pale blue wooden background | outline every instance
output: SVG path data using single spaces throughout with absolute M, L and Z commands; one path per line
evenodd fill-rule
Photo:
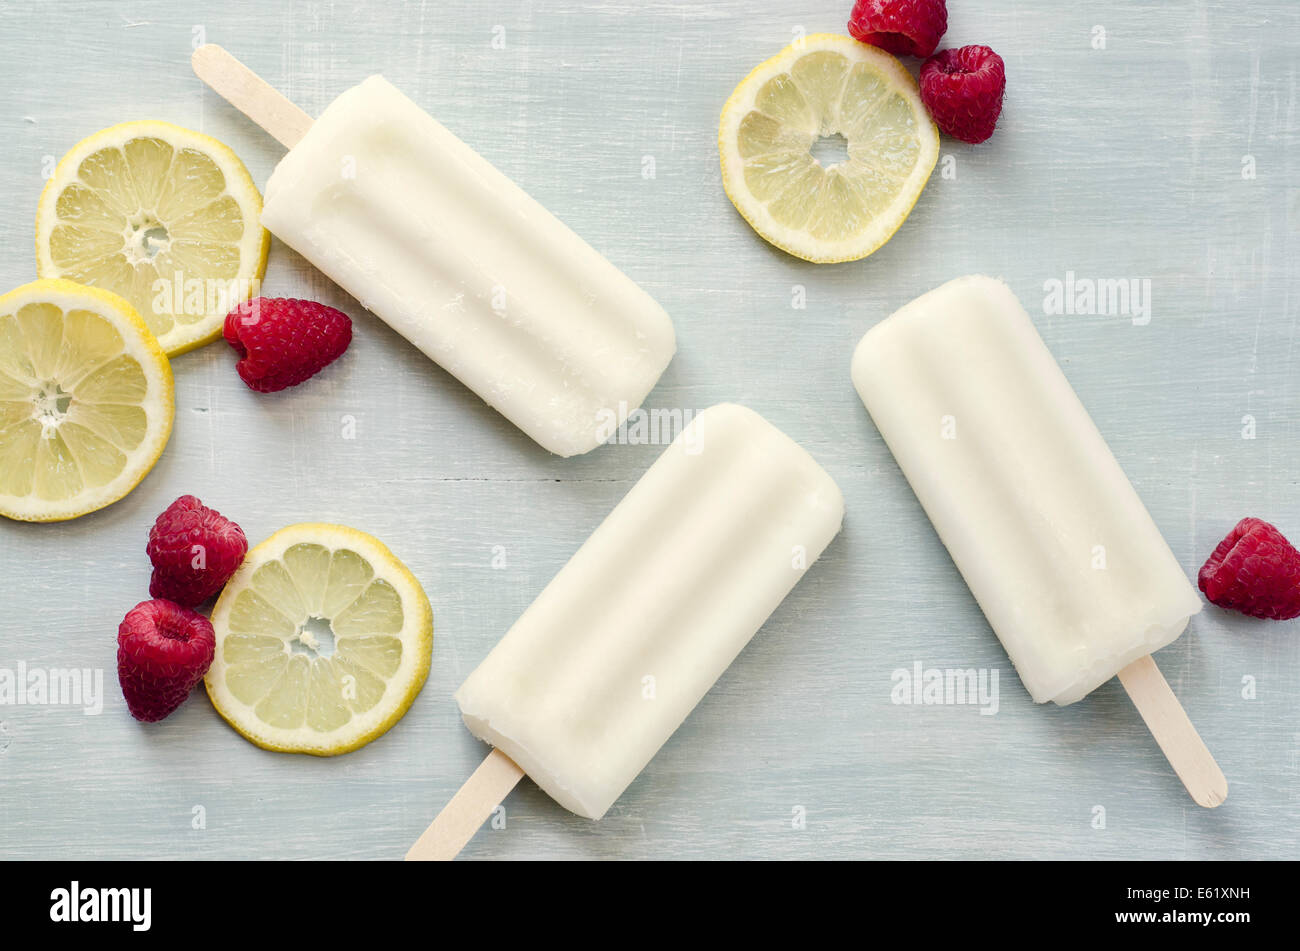
M 1296 345 L 1300 195 L 1294 2 L 952 2 L 947 46 L 984 41 L 1005 56 L 1010 80 L 1005 116 L 994 140 L 975 148 L 944 140 L 956 179 L 934 179 L 896 239 L 866 262 L 816 268 L 765 246 L 733 211 L 720 186 L 715 144 L 717 112 L 738 79 L 803 31 L 843 31 L 851 0 L 664 2 L 197 3 L 0 3 L 0 286 L 33 278 L 32 224 L 44 163 L 101 126 L 154 117 L 201 129 L 232 145 L 262 184 L 282 150 L 194 79 L 187 61 L 196 36 L 224 44 L 312 113 L 370 72 L 381 71 L 639 280 L 674 316 L 681 348 L 650 404 L 700 409 L 723 399 L 747 402 L 807 447 L 841 483 L 849 509 L 843 535 L 606 819 L 596 825 L 563 812 L 526 781 L 508 801 L 508 829 L 478 835 L 467 857 L 1230 857 L 1293 857 L 1300 817 L 1300 630 L 1207 609 L 1158 660 L 1233 785 L 1227 805 L 1209 813 L 1191 804 L 1115 681 L 1070 709 L 1034 708 L 857 399 L 848 379 L 849 352 L 862 333 L 905 301 L 953 276 L 980 271 L 1004 277 L 1016 288 L 1190 575 L 1238 518 L 1257 514 L 1300 541 L 1300 391 Z M 610 446 L 573 461 L 549 457 L 278 242 L 266 277 L 268 294 L 318 297 L 356 316 L 356 340 L 346 358 L 308 386 L 264 398 L 242 387 L 223 344 L 177 359 L 177 428 L 162 462 L 136 492 L 110 509 L 62 526 L 0 525 L 0 665 L 104 667 L 109 704 L 98 718 L 63 708 L 0 707 L 0 857 L 399 857 L 485 752 L 460 724 L 451 692 L 657 454 L 653 446 Z M 409 714 L 389 735 L 334 761 L 260 752 L 223 725 L 201 693 L 161 726 L 134 723 L 115 688 L 115 624 L 147 591 L 146 529 L 166 503 L 189 491 L 239 520 L 253 542 L 296 520 L 337 520 L 383 537 L 422 580 L 434 605 L 437 629 L 431 677 Z M 1001 710 L 891 704 L 891 671 L 914 664 L 1000 669 Z M 1043 284 L 1066 275 L 1152 280 L 1153 318 L 1042 315 Z M 508 568 L 491 569 L 492 546 L 505 546 Z M 1257 439 L 1240 438 L 1244 415 L 1257 418 Z M 204 806 L 206 829 L 191 829 L 193 807 Z M 341 438 L 345 416 L 357 419 L 356 439 Z M 806 288 L 807 309 L 792 308 L 796 284 Z M 1242 699 L 1244 677 L 1256 679 L 1257 699 Z

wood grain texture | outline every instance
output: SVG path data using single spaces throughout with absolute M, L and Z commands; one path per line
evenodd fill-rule
M 715 139 L 719 107 L 745 73 L 803 31 L 842 31 L 850 2 L 608 2 L 96 3 L 0 4 L 1 287 L 33 278 L 32 223 L 45 169 L 79 138 L 117 121 L 153 117 L 200 129 L 232 145 L 262 184 L 283 150 L 191 74 L 193 43 L 219 42 L 313 116 L 344 88 L 379 70 L 651 291 L 675 319 L 680 350 L 649 403 L 667 409 L 744 401 L 805 446 L 842 485 L 849 510 L 843 534 L 606 818 L 595 824 L 562 811 L 526 779 L 507 800 L 507 828 L 479 832 L 464 857 L 683 858 L 1287 858 L 1300 846 L 1300 643 L 1296 622 L 1264 623 L 1208 608 L 1156 660 L 1233 786 L 1229 802 L 1212 812 L 1191 803 L 1117 681 L 1066 709 L 1033 706 L 855 394 L 847 370 L 853 345 L 869 327 L 918 294 L 964 272 L 1000 275 L 1017 291 L 1190 575 L 1242 515 L 1265 517 L 1300 541 L 1300 360 L 1297 351 L 1300 151 L 1295 46 L 1300 8 L 1289 2 L 954 2 L 947 44 L 989 43 L 1006 58 L 1010 89 L 999 133 L 979 148 L 944 140 L 940 168 L 900 234 L 867 261 L 817 268 L 765 246 L 733 210 L 720 188 Z M 399 858 L 486 753 L 461 725 L 451 693 L 657 454 L 656 446 L 610 446 L 571 461 L 550 457 L 278 242 L 265 281 L 270 295 L 316 297 L 355 316 L 357 338 L 347 356 L 304 387 L 265 397 L 244 389 L 222 344 L 177 358 L 176 434 L 158 467 L 131 496 L 102 512 L 61 526 L 0 525 L 0 664 L 104 668 L 107 705 L 99 717 L 66 708 L 0 707 L 0 857 Z M 199 693 L 162 725 L 134 723 L 116 689 L 114 635 L 119 618 L 147 593 L 146 531 L 157 512 L 186 491 L 238 519 L 253 542 L 296 520 L 341 521 L 383 538 L 424 583 L 436 611 L 433 668 L 421 696 L 391 733 L 354 754 L 326 760 L 264 753 L 236 736 Z M 999 671 L 1000 709 L 891 703 L 892 674 L 914 665 Z M 1045 283 L 1065 276 L 1150 279 L 1152 318 L 1044 314 Z

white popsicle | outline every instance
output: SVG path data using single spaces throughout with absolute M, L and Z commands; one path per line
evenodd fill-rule
M 841 529 L 844 499 L 831 477 L 802 449 L 752 410 L 722 403 L 698 415 L 641 478 L 461 686 L 455 695 L 468 728 L 495 748 L 409 852 L 407 859 L 452 858 L 525 772 L 562 806 L 586 818 L 600 819 L 658 751 Z
M 1226 795 L 1226 783 L 1148 655 L 1176 639 L 1202 603 L 1136 493 L 1011 289 L 998 280 L 976 276 L 957 279 L 915 300 L 865 334 L 853 357 L 852 378 L 869 412 L 1035 702 L 1073 703 L 1118 673 L 1197 802 L 1216 806 Z
M 471 732 L 508 754 L 533 780 L 568 810 L 592 819 L 600 818 L 667 740 L 838 532 L 843 517 L 843 499 L 833 480 L 803 449 L 751 410 L 725 403 L 701 413 L 643 476 L 455 694 Z
M 980 276 L 955 280 L 919 298 L 871 330 L 856 349 L 852 370 L 854 383 L 896 459 L 1036 702 L 1073 703 L 1129 664 L 1175 640 L 1201 601 L 1101 436 L 1011 290 L 1001 282 Z
M 600 444 L 648 395 L 676 350 L 671 319 L 649 295 L 499 171 L 379 75 L 339 95 L 314 123 L 218 47 L 205 46 L 195 53 L 195 68 L 202 78 L 292 148 L 268 179 L 261 223 L 549 451 L 564 456 L 585 453 Z

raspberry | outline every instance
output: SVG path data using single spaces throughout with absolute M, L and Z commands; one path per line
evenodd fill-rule
M 856 0 L 848 24 L 849 33 L 857 40 L 874 45 L 892 54 L 928 57 L 934 52 L 947 27 L 946 0 Z
M 992 135 L 1001 112 L 1006 85 L 1004 60 L 989 47 L 976 45 L 941 52 L 927 60 L 922 66 L 919 77 L 921 97 L 937 126 L 944 132 L 962 141 L 974 144 L 985 141 Z
M 185 495 L 173 502 L 157 519 L 150 532 L 146 551 L 154 567 L 150 585 L 151 597 L 166 599 L 184 607 L 194 607 L 219 592 L 242 562 L 247 550 L 246 537 L 239 526 L 191 495 Z
M 162 720 L 180 706 L 191 690 L 203 677 L 211 663 L 215 648 L 215 634 L 210 621 L 194 611 L 164 600 L 152 600 L 140 603 L 127 614 L 119 626 L 118 639 L 118 667 L 119 681 L 130 711 L 136 719 L 151 722 Z
M 225 319 L 223 335 L 240 356 L 236 368 L 242 380 L 252 389 L 259 392 L 272 392 L 300 384 L 320 371 L 344 353 L 351 341 L 352 329 L 350 318 L 341 311 L 313 301 L 261 297 L 244 302 L 229 313 Z
M 1273 525 L 1256 518 L 1244 518 L 1218 546 L 1198 574 L 1198 585 L 1211 603 L 1255 617 L 1282 620 L 1300 616 L 1300 554 Z

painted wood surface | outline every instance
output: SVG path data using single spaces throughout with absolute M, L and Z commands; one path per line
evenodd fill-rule
M 868 261 L 818 268 L 765 246 L 733 210 L 721 190 L 715 145 L 717 112 L 737 81 L 801 32 L 843 31 L 850 2 L 606 2 L 212 3 L 208 2 L 0 4 L 0 286 L 34 278 L 33 217 L 44 173 L 80 137 L 122 120 L 157 117 L 202 130 L 232 145 L 262 185 L 283 150 L 198 82 L 187 62 L 195 41 L 220 42 L 314 115 L 344 88 L 379 70 L 645 286 L 675 318 L 680 349 L 649 405 L 698 409 L 725 400 L 747 403 L 803 444 L 842 485 L 849 510 L 843 534 L 606 818 L 595 824 L 567 814 L 525 780 L 507 801 L 506 828 L 480 832 L 465 857 L 1292 858 L 1300 841 L 1300 628 L 1206 609 L 1157 660 L 1232 784 L 1227 804 L 1211 813 L 1191 803 L 1116 681 L 1070 708 L 1034 708 L 856 396 L 847 373 L 852 346 L 869 327 L 918 294 L 964 272 L 1005 277 L 1023 300 L 1190 576 L 1239 517 L 1263 516 L 1300 541 L 1300 361 L 1297 346 L 1300 156 L 1295 48 L 1300 7 L 1290 2 L 952 2 L 947 44 L 988 43 L 1006 58 L 1010 89 L 999 133 L 979 148 L 944 140 L 940 167 L 900 234 Z M 549 456 L 277 241 L 266 278 L 268 294 L 321 298 L 356 318 L 356 340 L 345 358 L 309 385 L 268 397 L 244 389 L 223 344 L 177 358 L 176 433 L 156 470 L 124 502 L 66 525 L 0 524 L 0 665 L 102 668 L 106 703 L 98 717 L 67 707 L 0 706 L 0 857 L 400 858 L 485 753 L 461 725 L 451 693 L 657 454 L 657 446 L 612 445 L 571 461 Z M 434 605 L 436 636 L 430 679 L 408 714 L 385 738 L 340 759 L 264 753 L 227 728 L 201 693 L 160 726 L 133 722 L 116 688 L 114 633 L 123 613 L 147 594 L 146 532 L 157 512 L 188 491 L 237 519 L 254 542 L 297 520 L 339 521 L 382 537 L 422 580 Z M 997 671 L 999 708 L 893 703 L 896 673 L 916 666 Z M 1149 313 L 1046 314 L 1049 286 L 1072 279 L 1149 281 Z

